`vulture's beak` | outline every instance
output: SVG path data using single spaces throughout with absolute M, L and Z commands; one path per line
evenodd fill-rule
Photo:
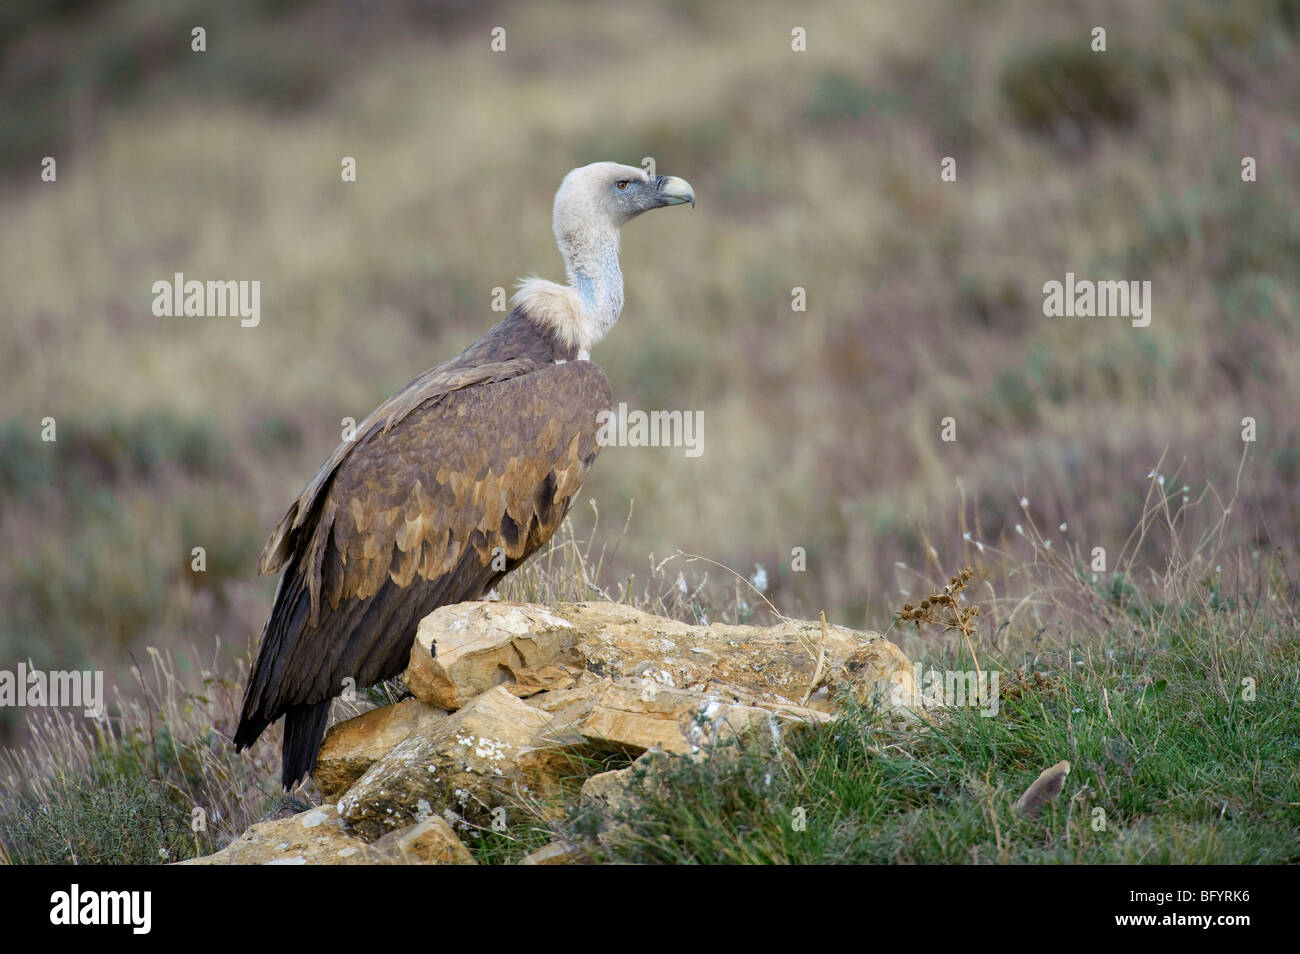
M 656 195 L 660 196 L 664 205 L 676 205 L 688 202 L 694 207 L 695 203 L 695 197 L 693 189 L 686 180 L 671 176 L 654 176 L 650 181 Z

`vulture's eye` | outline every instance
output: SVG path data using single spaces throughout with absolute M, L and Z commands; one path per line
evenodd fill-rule
M 629 184 L 629 180 L 619 180 L 616 184 L 617 188 L 621 191 L 626 190 Z

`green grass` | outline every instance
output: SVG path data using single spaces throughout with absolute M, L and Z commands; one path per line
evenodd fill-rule
M 38 791 L 27 791 L 0 807 L 0 850 L 13 864 L 155 864 L 195 857 L 215 850 L 211 828 L 191 831 L 192 808 L 180 787 L 169 783 L 169 776 L 194 777 L 195 767 L 175 758 L 186 751 L 172 744 L 164 728 L 152 752 L 146 739 L 104 740 L 83 772 L 50 780 Z
M 590 809 L 573 813 L 560 831 L 579 842 L 605 825 L 625 825 L 622 835 L 591 851 L 599 860 L 630 863 L 961 864 L 969 863 L 1224 864 L 1300 862 L 1300 714 L 1300 636 L 1262 623 L 1244 628 L 1229 614 L 1211 611 L 1161 629 L 1153 645 L 1137 645 L 1122 631 L 1090 644 L 1092 649 L 1040 657 L 1032 672 L 986 658 L 983 665 L 1001 669 L 1005 699 L 997 716 L 985 718 L 973 709 L 950 710 L 934 727 L 907 734 L 884 727 L 877 712 L 853 705 L 834 724 L 798 733 L 778 747 L 758 736 L 716 751 L 709 760 L 668 757 L 651 769 L 637 768 L 629 807 L 605 817 Z M 1060 797 L 1035 819 L 1019 816 L 1013 803 L 1042 770 L 1064 758 L 1073 766 Z M 1258 686 L 1255 701 L 1244 701 L 1240 680 L 1250 678 Z M 966 670 L 970 659 L 947 660 Z M 795 824 L 801 809 L 807 824 Z

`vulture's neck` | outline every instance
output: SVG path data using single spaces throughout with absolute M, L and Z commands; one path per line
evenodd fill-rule
M 577 295 L 585 341 L 578 342 L 584 351 L 603 338 L 619 317 L 623 304 L 623 280 L 618 258 L 619 248 L 618 232 L 613 229 L 587 232 L 578 242 L 561 242 L 561 251 L 564 258 L 569 285 Z
M 578 359 L 587 359 L 591 348 L 603 338 L 618 319 L 623 305 L 623 281 L 619 261 L 619 234 L 615 228 L 590 228 L 579 231 L 557 231 L 558 244 L 565 263 L 568 284 L 563 286 L 539 278 L 530 278 L 521 283 L 514 299 L 530 319 L 553 333 L 566 344 L 578 347 Z

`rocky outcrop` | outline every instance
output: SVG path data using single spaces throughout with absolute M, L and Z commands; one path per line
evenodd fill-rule
M 455 830 L 479 828 L 508 831 L 519 805 L 544 814 L 549 797 L 567 791 L 584 803 L 612 809 L 624 804 L 629 768 L 594 774 L 578 765 L 602 759 L 624 765 L 672 754 L 705 759 L 717 744 L 755 730 L 777 739 L 789 731 L 834 718 L 841 690 L 861 701 L 872 699 L 904 721 L 920 717 L 897 702 L 915 698 L 911 665 L 901 651 L 879 634 L 796 620 L 769 627 L 684 624 L 609 602 L 536 606 L 492 601 L 444 606 L 421 621 L 405 680 L 415 697 L 332 726 L 327 734 L 314 775 L 323 795 L 338 804 L 254 827 L 237 842 L 201 863 L 472 863 Z M 528 864 L 582 863 L 583 847 L 556 842 L 527 856 Z M 618 829 L 606 829 L 600 841 L 619 836 Z M 573 779 L 589 776 L 577 792 Z
M 779 707 L 804 704 L 827 713 L 835 708 L 829 689 L 843 682 L 861 700 L 876 692 L 886 699 L 893 687 L 907 688 L 912 676 L 904 653 L 879 635 L 813 622 L 794 621 L 771 627 L 685 624 L 612 603 L 561 604 L 553 607 L 495 602 L 469 602 L 440 608 L 421 621 L 405 679 L 414 696 L 432 705 L 453 710 L 480 693 L 499 685 L 521 698 L 585 685 L 591 678 L 643 680 L 669 688 L 686 689 L 735 701 Z
M 502 684 L 519 697 L 547 690 L 573 687 L 584 668 L 580 652 L 573 649 L 578 630 L 568 619 L 542 606 L 488 602 L 457 604 L 434 611 L 420 623 L 405 680 L 415 698 L 453 711 L 487 690 Z
M 443 721 L 448 711 L 429 706 L 414 699 L 406 699 L 394 705 L 382 707 L 336 725 L 330 730 L 319 753 L 313 776 L 323 795 L 331 800 L 346 791 L 376 762 L 408 738 L 424 736 Z
M 351 831 L 332 806 L 327 805 L 292 816 L 253 825 L 238 839 L 216 854 L 180 863 L 190 865 L 253 865 L 448 864 L 475 864 L 473 857 L 445 820 L 437 816 L 387 835 L 371 844 Z
M 549 715 L 523 703 L 499 686 L 474 698 L 465 707 L 433 724 L 428 730 L 401 740 L 386 754 L 372 764 L 338 801 L 338 811 L 354 830 L 370 840 L 447 809 L 476 824 L 489 825 L 495 820 L 491 810 L 509 803 L 521 775 L 515 761 L 519 753 L 530 745 L 551 722 Z

